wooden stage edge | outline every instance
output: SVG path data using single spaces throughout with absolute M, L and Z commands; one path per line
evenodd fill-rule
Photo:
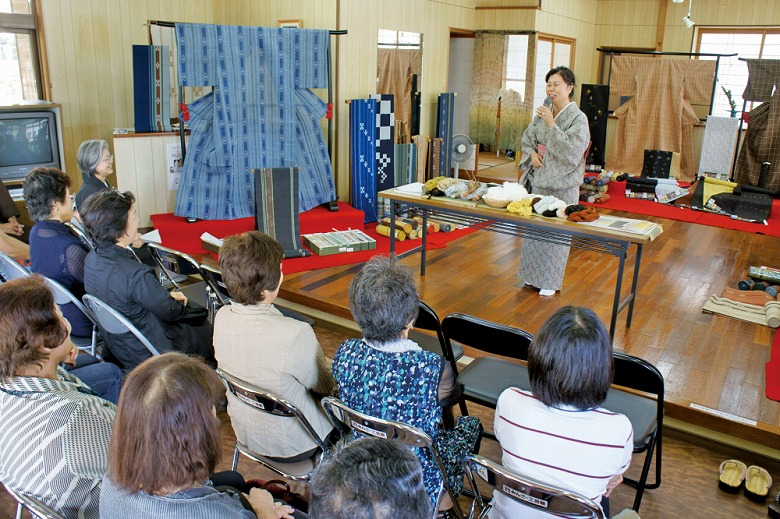
M 693 433 L 710 441 L 715 441 L 772 458 L 780 461 L 780 426 L 758 422 L 755 426 L 746 424 L 690 407 L 690 402 L 667 400 L 665 402 L 665 416 L 705 430 Z M 342 319 L 354 323 L 349 308 L 336 303 L 315 298 L 299 291 L 287 289 L 283 282 L 279 295 L 281 299 L 295 304 L 296 310 L 309 314 L 323 326 L 354 337 L 355 330 L 344 326 Z M 682 427 L 677 429 L 690 434 L 688 427 Z M 356 265 L 352 267 L 356 272 L 361 266 Z M 316 312 L 307 313 L 307 308 Z M 335 267 L 341 270 L 345 267 Z

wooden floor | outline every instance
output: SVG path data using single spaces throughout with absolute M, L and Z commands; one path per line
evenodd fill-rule
M 764 398 L 764 364 L 768 361 L 773 331 L 767 327 L 700 312 L 707 298 L 744 278 L 748 265 L 780 265 L 780 247 L 776 238 L 652 217 L 648 218 L 664 226 L 664 233 L 644 248 L 633 322 L 630 328 L 625 327 L 625 313 L 619 317 L 613 347 L 648 360 L 660 369 L 666 380 L 666 415 L 775 448 L 780 448 L 780 403 Z M 419 253 L 402 260 L 416 271 L 421 297 L 442 317 L 452 312 L 461 312 L 535 332 L 558 307 L 569 304 L 591 307 L 605 322 L 609 322 L 618 259 L 593 252 L 572 250 L 566 272 L 563 290 L 552 298 L 541 298 L 534 289 L 525 288 L 517 273 L 522 239 L 481 230 L 449 244 L 445 249 L 429 251 L 427 276 L 419 276 Z M 347 292 L 349 281 L 361 266 L 355 265 L 286 275 L 280 297 L 350 320 Z M 623 283 L 628 284 L 634 267 L 628 266 Z M 633 265 L 633 249 L 626 264 Z M 480 355 L 467 349 L 467 355 Z

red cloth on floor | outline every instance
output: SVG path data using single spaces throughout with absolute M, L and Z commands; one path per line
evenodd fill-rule
M 765 378 L 766 382 L 765 393 L 767 398 L 780 402 L 780 331 L 775 330 L 774 339 L 771 348 L 770 361 L 766 363 L 766 369 Z

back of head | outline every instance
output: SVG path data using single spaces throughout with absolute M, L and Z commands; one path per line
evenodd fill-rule
M 373 256 L 353 278 L 349 287 L 350 309 L 365 338 L 382 343 L 398 338 L 401 332 L 407 324 L 416 319 L 419 309 L 419 297 L 411 269 L 403 265 L 395 257 Z
M 279 286 L 281 275 L 281 263 L 283 256 L 283 247 L 273 238 L 258 231 L 250 231 L 242 234 L 229 236 L 225 238 L 219 254 L 219 263 L 224 281 L 231 297 L 239 303 L 249 305 L 263 301 L 263 290 L 274 291 Z
M 77 164 L 86 182 L 89 176 L 94 176 L 97 167 L 101 159 L 102 153 L 104 149 L 108 148 L 108 143 L 104 140 L 93 139 L 82 142 L 77 151 Z
M 86 232 L 96 247 L 104 247 L 116 244 L 117 240 L 123 235 L 126 229 L 128 215 L 135 201 L 134 195 L 130 192 L 121 193 L 115 190 L 104 190 L 90 195 L 78 210 L 85 227 Z
M 51 349 L 60 345 L 67 338 L 68 330 L 63 322 L 56 313 L 54 296 L 42 277 L 35 275 L 0 284 L 0 379 L 6 379 L 13 376 L 23 366 L 39 363 L 47 356 L 45 349 Z
M 398 442 L 374 438 L 365 438 L 348 443 L 320 465 L 312 478 L 312 497 L 309 516 L 313 519 L 417 519 L 431 516 L 430 501 L 424 487 L 422 470 L 419 460 L 414 453 Z
M 32 170 L 26 175 L 23 186 L 23 192 L 27 208 L 31 219 L 36 222 L 50 218 L 54 202 L 65 202 L 66 189 L 70 186 L 70 178 L 63 172 L 56 168 L 39 167 Z
M 612 381 L 614 364 L 610 338 L 601 320 L 589 309 L 571 306 L 566 306 L 558 310 L 546 321 L 535 335 L 529 349 L 528 367 L 531 389 L 535 397 L 549 406 L 570 406 L 583 410 L 599 406 L 603 403 Z
M 197 482 L 204 482 L 214 470 L 221 451 L 219 422 L 214 413 L 214 405 L 224 396 L 224 387 L 216 374 L 202 359 L 176 352 L 170 352 L 146 360 L 132 371 L 123 385 L 113 426 L 109 449 L 108 475 L 117 486 L 131 492 L 142 490 L 150 494 L 160 494 L 162 489 L 178 487 Z

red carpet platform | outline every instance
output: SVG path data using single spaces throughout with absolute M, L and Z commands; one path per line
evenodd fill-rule
M 339 230 L 358 229 L 362 230 L 377 241 L 377 248 L 372 250 L 321 256 L 313 255 L 303 258 L 291 258 L 283 260 L 283 272 L 291 273 L 363 262 L 378 254 L 389 254 L 390 239 L 376 234 L 374 224 L 363 225 L 364 214 L 345 203 L 339 202 L 339 211 L 331 212 L 322 205 L 300 214 L 300 229 L 302 234 Z M 203 254 L 208 252 L 201 245 L 200 235 L 207 232 L 218 238 L 253 230 L 255 226 L 255 218 L 245 218 L 233 220 L 199 220 L 189 224 L 185 218 L 166 213 L 150 215 L 154 226 L 160 233 L 163 245 L 190 254 Z M 476 231 L 476 229 L 467 228 L 446 233 L 441 232 L 428 235 L 428 249 L 445 248 L 447 243 Z M 420 239 L 414 240 L 396 241 L 396 251 L 402 253 L 422 244 Z
M 610 199 L 602 204 L 592 204 L 585 202 L 580 202 L 584 205 L 589 205 L 594 207 L 621 211 L 649 216 L 653 216 L 729 229 L 780 237 L 780 200 L 774 200 L 771 212 L 766 224 L 745 222 L 732 219 L 726 216 L 663 204 L 648 200 L 625 198 L 625 182 L 610 182 L 608 192 Z

